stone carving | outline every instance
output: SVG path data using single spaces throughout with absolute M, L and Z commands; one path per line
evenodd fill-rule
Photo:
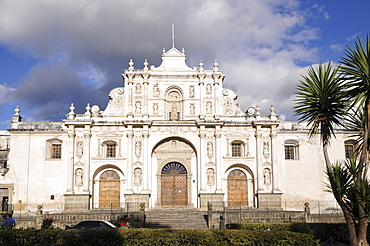
M 213 156 L 213 143 L 212 142 L 208 142 L 207 145 L 207 156 L 210 158 L 214 157 Z
M 141 94 L 142 92 L 142 88 L 140 83 L 137 83 L 135 86 L 135 93 L 137 94 Z
M 141 114 L 141 102 L 140 101 L 136 101 L 135 104 L 135 114 Z
M 208 101 L 206 104 L 206 114 L 212 114 L 212 102 Z
M 96 115 L 100 113 L 100 109 L 98 105 L 93 105 L 91 108 L 91 112 L 94 114 L 92 115 Z
M 210 167 L 207 171 L 207 185 L 212 186 L 214 185 L 214 170 L 211 168 Z
M 266 159 L 268 159 L 270 154 L 269 149 L 269 144 L 268 142 L 264 142 L 263 145 L 263 154 Z
M 172 141 L 171 142 L 171 148 L 173 149 L 177 149 L 177 142 L 178 141 L 174 140 Z
M 81 141 L 77 143 L 77 150 L 76 155 L 80 160 L 83 155 L 83 141 L 82 143 Z
M 264 185 L 268 185 L 267 186 L 271 184 L 271 173 L 270 169 L 266 168 L 265 168 L 263 173 L 264 179 Z
M 223 113 L 226 115 L 245 115 L 245 112 L 240 108 L 238 103 L 237 100 L 237 95 L 233 90 L 229 89 L 224 89 L 223 92 Z M 250 116 L 249 112 L 248 113 Z
M 140 186 L 142 183 L 142 170 L 139 168 L 135 168 L 134 171 L 134 185 L 136 186 Z
M 76 169 L 75 174 L 75 184 L 78 188 L 79 187 L 83 186 L 83 170 L 81 168 L 77 168 L 79 169 Z
M 169 95 L 169 100 L 174 101 L 179 101 L 180 97 L 178 92 L 173 91 L 173 93 L 172 91 Z
M 226 115 L 231 115 L 236 111 L 233 109 L 233 105 L 230 98 L 226 98 L 225 100 L 224 107 L 224 111 Z
M 160 96 L 159 95 L 159 89 L 158 84 L 155 84 L 153 87 L 153 95 L 156 97 Z
M 159 109 L 158 103 L 154 103 L 153 106 L 153 114 L 156 115 L 158 114 L 158 107 Z
M 140 140 L 137 140 L 135 143 L 135 155 L 138 159 L 141 155 L 142 149 L 142 145 Z
M 109 95 L 109 99 L 110 99 L 107 107 L 104 111 L 103 115 L 116 115 L 123 114 L 124 112 L 124 88 L 120 87 L 112 90 Z M 93 109 L 94 107 L 94 105 L 91 109 L 92 113 L 96 115 L 98 113 L 97 108 Z
M 190 86 L 189 89 L 189 94 L 190 98 L 194 98 L 194 90 L 195 92 L 194 86 Z
M 206 87 L 206 94 L 212 94 L 212 88 L 211 84 L 207 84 Z
M 170 120 L 175 121 L 173 120 L 178 120 L 178 112 L 176 103 L 172 103 L 171 112 L 171 116 Z
M 190 107 L 190 114 L 193 115 L 195 114 L 195 104 L 193 103 L 191 103 L 189 107 Z

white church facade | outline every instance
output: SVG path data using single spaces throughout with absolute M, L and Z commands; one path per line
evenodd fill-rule
M 123 208 L 132 203 L 144 203 L 147 209 L 174 207 L 185 207 L 207 209 L 207 204 L 222 204 L 227 207 L 243 207 L 285 210 L 302 210 L 305 202 L 321 202 L 321 210 L 333 208 L 336 204 L 331 194 L 325 191 L 324 161 L 319 138 L 308 139 L 307 127 L 299 124 L 279 121 L 272 105 L 267 116 L 262 114 L 258 106 L 242 110 L 238 105 L 236 92 L 223 87 L 224 75 L 215 60 L 212 70 L 204 70 L 202 60 L 196 68 L 187 67 L 185 52 L 172 48 L 167 51 L 163 50 L 161 66 L 149 68 L 146 59 L 141 69 L 134 68 L 133 60 L 129 62 L 129 68 L 124 71 L 124 87 L 114 88 L 109 95 L 109 102 L 104 110 L 97 105 L 87 105 L 85 109 L 75 109 L 72 103 L 65 120 L 58 122 L 22 122 L 19 107 L 13 116 L 11 129 L 0 133 L 0 147 L 2 151 L 3 161 L 0 173 L 0 186 L 2 205 L 7 200 L 14 213 L 33 212 L 39 204 L 50 213 L 56 212 L 102 208 Z M 337 135 L 330 148 L 331 159 L 342 159 L 353 151 L 353 141 L 350 133 L 336 129 Z

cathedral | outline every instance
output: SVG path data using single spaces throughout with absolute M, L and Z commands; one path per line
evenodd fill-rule
M 150 66 L 147 61 L 136 65 L 131 59 L 123 75 L 124 87 L 113 88 L 107 98 L 107 105 L 104 109 L 87 103 L 85 108 L 66 107 L 66 118 L 59 122 L 23 122 L 18 106 L 12 118 L 11 129 L 0 131 L 0 198 L 2 202 L 2 209 L 16 213 L 34 212 L 41 204 L 44 211 L 51 213 L 102 208 L 125 208 L 131 204 L 144 204 L 145 209 L 184 207 L 206 209 L 209 204 L 229 207 L 258 208 L 282 210 L 304 210 L 304 203 L 319 204 L 319 212 L 329 211 L 337 206 L 335 200 L 325 189 L 324 161 L 319 137 L 308 138 L 308 127 L 304 124 L 280 121 L 274 107 L 263 109 L 269 115 L 263 115 L 258 105 L 242 109 L 237 100 L 238 96 L 234 91 L 223 87 L 225 76 L 215 60 L 211 70 L 206 70 L 202 61 L 195 67 L 187 67 L 185 51 L 174 48 L 162 51 L 162 61 L 160 67 Z M 354 141 L 349 133 L 342 129 L 336 129 L 336 137 L 329 151 L 332 158 L 341 159 L 352 154 L 354 149 Z

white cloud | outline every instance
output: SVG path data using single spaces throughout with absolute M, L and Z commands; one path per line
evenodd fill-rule
M 15 88 L 12 88 L 7 85 L 8 84 L 3 84 L 5 85 L 0 84 L 0 103 L 3 103 L 9 101 L 9 94 L 10 94 L 15 91 Z
M 0 11 L 0 43 L 20 53 L 26 54 L 38 60 L 43 67 L 37 66 L 31 70 L 17 90 L 17 99 L 26 98 L 29 102 L 42 108 L 44 117 L 57 111 L 55 102 L 64 103 L 73 99 L 79 101 L 81 105 L 86 104 L 89 95 L 99 94 L 98 103 L 105 104 L 107 99 L 100 94 L 108 95 L 109 90 L 122 84 L 121 74 L 129 59 L 133 57 L 136 68 L 141 68 L 144 58 L 148 58 L 150 64 L 159 65 L 162 47 L 171 48 L 171 21 L 175 22 L 175 43 L 177 48 L 185 47 L 189 67 L 196 66 L 200 60 L 204 60 L 206 69 L 212 67 L 213 60 L 217 59 L 226 74 L 225 86 L 233 88 L 238 92 L 240 104 L 243 109 L 256 104 L 261 104 L 262 111 L 268 110 L 270 105 L 274 104 L 277 112 L 287 111 L 292 105 L 291 99 L 301 68 L 296 65 L 297 61 L 313 61 L 317 49 L 308 47 L 308 42 L 316 39 L 318 30 L 305 25 L 306 12 L 299 9 L 299 1 L 273 0 L 266 1 L 254 0 L 212 0 L 202 1 L 184 0 L 162 1 L 131 1 L 116 0 L 102 1 L 76 0 L 53 1 L 35 0 L 31 1 L 11 0 L 2 0 Z M 51 86 L 61 82 L 60 76 L 73 82 L 69 89 Z M 43 87 L 42 93 L 33 89 L 35 85 Z M 81 87 L 85 90 L 84 95 L 79 95 Z M 41 100 L 43 93 L 49 95 Z

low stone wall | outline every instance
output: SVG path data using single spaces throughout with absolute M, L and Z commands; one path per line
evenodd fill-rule
M 62 213 L 60 214 L 45 214 L 33 216 L 22 217 L 18 217 L 14 216 L 15 220 L 16 220 L 17 224 L 16 228 L 35 228 L 40 229 L 42 224 L 42 219 L 52 218 L 54 221 L 53 226 L 57 228 L 65 229 L 66 225 L 73 225 L 81 221 L 86 220 L 98 220 L 109 221 L 117 225 L 119 225 L 120 220 L 122 219 L 124 215 L 128 214 L 132 224 L 135 228 L 143 227 L 144 223 L 145 213 L 84 213 L 82 214 Z

